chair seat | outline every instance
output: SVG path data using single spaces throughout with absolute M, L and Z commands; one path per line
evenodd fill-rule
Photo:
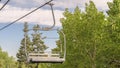
M 33 53 L 29 54 L 28 58 L 28 62 L 33 63 L 62 63 L 66 60 L 64 58 L 60 58 L 59 54 L 40 54 L 36 53 Z

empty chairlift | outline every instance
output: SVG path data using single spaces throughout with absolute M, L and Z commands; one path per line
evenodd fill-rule
M 27 62 L 32 63 L 63 63 L 65 61 L 66 53 L 66 39 L 65 34 L 61 31 L 60 31 L 62 34 L 64 38 L 64 52 L 62 53 L 64 53 L 62 57 L 59 51 L 59 53 L 51 53 L 53 52 L 49 53 L 45 53 L 47 52 L 42 53 L 36 52 L 37 53 L 32 52 L 34 53 L 28 53 Z M 62 48 L 62 47 L 61 46 L 61 48 Z
M 61 33 L 64 39 L 63 41 L 65 42 L 63 44 L 64 47 L 63 48 L 64 48 L 63 53 L 62 53 L 63 55 L 61 56 L 61 53 L 59 52 L 59 53 L 52 53 L 52 52 L 51 53 L 46 53 L 47 52 L 39 53 L 39 52 L 34 53 L 33 51 L 32 53 L 27 53 L 26 46 L 27 44 L 26 44 L 26 38 L 25 38 L 25 53 L 26 53 L 26 56 L 28 56 L 26 57 L 27 58 L 27 61 L 28 63 L 63 63 L 65 61 L 65 57 L 66 57 L 66 38 L 64 32 L 62 31 L 61 30 L 59 31 Z M 38 29 L 43 31 L 51 31 L 51 30 L 54 30 L 53 28 L 55 26 L 55 16 L 54 16 L 53 7 L 52 6 L 54 5 L 52 3 L 49 3 L 50 6 L 52 11 L 53 21 L 54 23 L 53 26 L 50 27 L 49 28 L 46 28 L 45 29 L 43 28 L 43 29 Z M 33 29 L 30 29 L 30 30 L 33 30 Z M 55 29 L 56 31 L 57 29 Z M 29 31 L 29 30 L 26 30 Z M 25 36 L 26 37 L 26 35 Z M 26 33 L 25 33 L 26 34 Z M 61 47 L 62 48 L 62 47 Z M 62 50 L 62 49 L 61 50 Z

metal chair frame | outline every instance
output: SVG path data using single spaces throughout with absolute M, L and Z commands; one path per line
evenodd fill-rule
M 64 38 L 64 56 L 62 57 L 60 57 L 60 54 L 54 54 L 50 53 L 52 54 L 42 53 L 28 53 L 26 49 L 27 43 L 26 45 L 26 40 L 27 32 L 32 30 L 34 29 L 28 29 L 30 30 L 26 30 L 24 37 L 25 35 L 25 48 L 26 58 L 28 63 L 63 63 L 65 61 L 66 55 L 66 37 L 63 31 L 60 30 L 59 32 L 62 33 L 62 34 Z M 46 27 L 37 29 L 37 28 L 35 29 L 42 31 L 48 31 L 59 30 L 57 29 L 53 29 L 55 26 L 55 18 L 53 8 L 52 6 L 54 5 L 51 3 L 49 3 L 49 4 L 51 8 L 53 18 L 53 22 L 54 22 L 52 26 L 50 27 Z M 60 47 L 62 48 L 62 46 Z M 62 49 L 61 50 L 62 53 Z

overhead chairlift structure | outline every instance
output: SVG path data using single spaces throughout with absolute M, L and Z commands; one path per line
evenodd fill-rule
M 7 5 L 10 0 L 7 0 L 2 6 L 0 9 L 0 11 Z M 0 0 L 0 1 L 1 1 L 2 0 Z
M 59 30 L 59 31 L 62 35 L 64 39 L 63 41 L 64 41 L 63 45 L 64 45 L 63 49 L 64 47 L 64 51 L 62 51 L 62 45 L 61 48 L 61 52 L 63 52 L 63 56 L 62 57 L 60 52 L 58 53 L 51 53 L 53 52 L 49 53 L 45 53 L 47 52 L 41 53 L 37 52 L 39 53 L 30 52 L 32 53 L 27 53 L 26 46 L 27 46 L 26 41 L 26 32 L 25 35 L 25 52 L 27 57 L 25 58 L 27 58 L 27 62 L 30 63 L 63 63 L 65 61 L 66 55 L 66 39 L 65 35 L 63 31 Z M 53 22 L 54 22 L 52 26 L 50 27 L 45 27 L 38 30 L 44 31 L 48 31 L 57 30 L 58 32 L 58 29 L 53 29 L 55 25 L 55 18 L 53 10 L 53 6 L 52 8 L 53 4 L 51 3 L 49 3 L 49 4 L 51 8 L 53 18 Z M 32 30 L 34 29 L 30 29 L 28 31 Z

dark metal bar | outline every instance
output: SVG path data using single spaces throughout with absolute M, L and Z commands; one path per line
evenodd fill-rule
M 7 5 L 10 0 L 6 0 L 8 1 L 0 8 L 0 11 Z M 2 0 L 0 0 L 0 1 L 1 1 Z

